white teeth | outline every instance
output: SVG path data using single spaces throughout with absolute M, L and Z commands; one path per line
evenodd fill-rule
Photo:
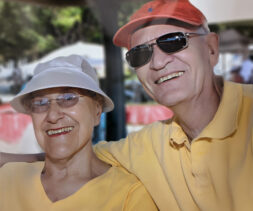
M 72 131 L 74 127 L 64 127 L 66 128 L 62 128 L 57 130 L 48 130 L 47 133 L 49 135 L 53 135 L 61 133 L 66 132 Z
M 183 72 L 176 72 L 178 73 L 173 73 L 164 77 L 161 78 L 155 83 L 159 84 L 163 82 L 171 79 L 177 77 L 181 76 L 185 73 Z

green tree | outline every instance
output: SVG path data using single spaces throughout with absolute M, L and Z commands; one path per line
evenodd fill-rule
M 36 41 L 32 38 L 26 36 L 26 28 L 22 27 L 24 22 L 30 24 L 29 20 L 25 12 L 26 7 L 20 7 L 20 5 L 6 2 L 0 4 L 0 29 L 1 27 L 0 34 L 0 62 L 9 61 L 7 60 L 12 60 L 16 63 L 20 57 L 26 56 L 29 50 Z
M 1 29 L 0 34 L 0 63 L 4 63 L 10 60 L 12 60 L 16 62 L 21 59 L 34 60 L 39 58 L 45 54 L 61 46 L 62 46 L 74 43 L 80 40 L 91 42 L 101 43 L 102 39 L 101 30 L 97 21 L 92 11 L 87 7 L 43 7 L 18 3 L 0 2 L 0 25 Z

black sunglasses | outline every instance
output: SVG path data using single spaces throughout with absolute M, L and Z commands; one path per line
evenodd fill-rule
M 207 35 L 206 34 L 194 33 L 174 32 L 166 34 L 154 39 L 155 40 L 156 39 L 155 43 L 139 45 L 129 50 L 126 54 L 126 59 L 128 63 L 131 67 L 136 68 L 144 65 L 148 63 L 152 57 L 153 51 L 153 45 L 157 45 L 163 52 L 170 54 L 177 52 L 184 49 L 188 46 L 188 41 L 190 37 Z

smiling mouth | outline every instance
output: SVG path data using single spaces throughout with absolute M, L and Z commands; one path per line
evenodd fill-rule
M 179 77 L 183 75 L 184 73 L 184 71 L 180 71 L 180 72 L 173 73 L 166 76 L 160 78 L 159 80 L 155 81 L 155 84 L 160 84 L 166 81 Z
M 73 130 L 74 127 L 66 127 L 62 128 L 53 130 L 52 129 L 45 132 L 50 136 L 57 135 L 65 134 L 68 133 Z

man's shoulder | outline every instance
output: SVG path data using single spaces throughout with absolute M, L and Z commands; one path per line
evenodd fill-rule
M 245 97 L 249 97 L 249 98 L 253 99 L 253 84 L 243 84 L 242 86 L 243 90 L 243 94 Z
M 127 148 L 131 145 L 132 147 L 136 147 L 140 146 L 142 148 L 147 144 L 149 144 L 162 138 L 166 138 L 171 128 L 175 126 L 175 124 L 171 118 L 170 120 L 160 121 L 155 122 L 147 125 L 145 126 L 141 129 L 140 130 L 129 133 L 126 138 L 124 138 L 118 141 L 108 141 L 110 142 L 104 141 L 100 142 L 96 145 L 94 147 L 95 152 L 102 150 L 100 149 L 104 149 L 107 151 L 111 151 L 111 149 L 115 149 L 115 151 L 123 148 Z
M 146 147 L 146 149 L 152 147 L 154 141 L 158 144 L 161 142 L 157 141 L 158 140 L 164 138 L 166 138 L 169 132 L 169 127 L 172 123 L 172 120 L 168 120 L 166 121 L 160 121 L 144 126 L 141 130 L 130 133 L 127 137 L 122 139 L 118 141 L 102 141 L 95 145 L 93 148 L 96 154 L 99 158 L 105 162 L 110 164 L 111 165 L 116 166 L 120 165 L 118 161 L 116 160 L 114 156 L 120 152 L 122 156 L 125 152 L 126 155 L 130 149 L 135 149 L 135 151 L 141 150 Z
M 253 94 L 253 84 L 249 84 L 239 83 L 230 81 L 226 81 L 226 80 L 223 82 L 227 85 L 225 86 L 229 86 L 230 87 L 230 91 L 233 91 L 233 89 L 242 89 L 243 91 L 243 93 L 248 94 L 252 96 Z
M 154 122 L 150 124 L 146 125 L 140 130 L 130 133 L 128 136 L 139 136 L 143 135 L 147 133 L 149 134 L 153 133 L 157 133 L 159 131 L 169 129 L 167 128 L 173 124 L 173 119 L 166 119 L 168 120 L 163 120 Z
M 239 92 L 240 92 L 243 94 L 241 95 L 244 99 L 244 97 L 253 99 L 253 84 L 245 84 L 239 83 L 228 81 L 223 81 L 225 82 L 225 86 L 227 91 L 226 93 L 230 95 L 232 94 L 234 97 L 234 93 Z

